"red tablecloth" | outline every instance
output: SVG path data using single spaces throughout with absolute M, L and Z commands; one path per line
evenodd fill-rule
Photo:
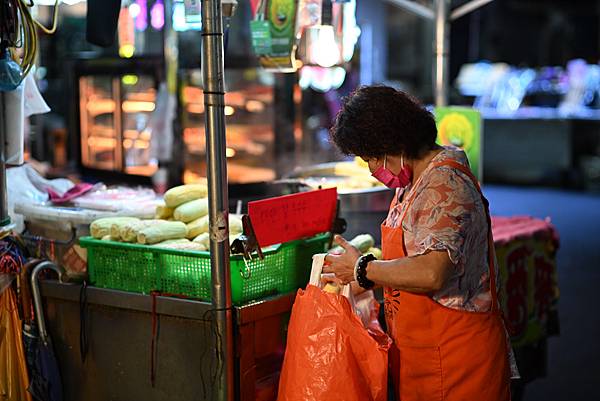
M 511 335 L 514 347 L 535 343 L 550 334 L 549 325 L 551 315 L 555 316 L 559 293 L 557 279 L 556 254 L 559 244 L 558 233 L 549 220 L 542 220 L 526 216 L 506 217 L 494 216 L 492 220 L 492 228 L 500 274 L 500 297 Z

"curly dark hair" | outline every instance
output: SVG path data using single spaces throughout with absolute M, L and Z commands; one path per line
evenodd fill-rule
M 331 139 L 343 154 L 372 158 L 380 158 L 386 155 L 401 155 L 413 159 L 419 158 L 427 151 L 434 147 L 437 135 L 437 130 L 434 117 L 419 101 L 406 93 L 387 86 L 361 86 L 343 100 L 342 108 L 337 114 L 334 125 L 330 130 Z

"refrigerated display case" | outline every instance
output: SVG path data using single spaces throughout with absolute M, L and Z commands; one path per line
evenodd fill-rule
M 162 71 L 161 62 L 157 59 L 118 60 L 80 60 L 75 70 L 75 86 L 78 93 L 77 128 L 76 126 L 80 167 L 85 175 L 100 176 L 109 173 L 116 177 L 128 176 L 137 177 L 142 181 L 152 176 L 158 169 L 157 161 L 152 157 L 150 144 L 152 132 L 147 125 L 156 106 L 157 91 Z

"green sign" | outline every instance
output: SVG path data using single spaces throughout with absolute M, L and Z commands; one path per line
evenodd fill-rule
M 481 116 L 478 110 L 466 107 L 440 107 L 435 109 L 435 113 L 438 132 L 437 142 L 441 145 L 450 145 L 458 147 L 464 150 L 467 155 L 473 173 L 481 182 L 483 177 L 482 148 L 482 133 Z
M 296 45 L 296 26 L 297 0 L 263 0 L 250 26 L 252 37 L 252 43 L 255 53 L 259 58 L 261 64 L 264 68 L 276 70 L 280 72 L 290 72 L 295 71 L 297 67 L 294 56 Z
M 295 38 L 296 0 L 269 0 L 267 8 L 267 17 L 271 25 L 271 31 L 273 56 L 278 57 L 289 57 Z
M 252 45 L 254 49 L 256 55 L 267 55 L 271 54 L 272 50 L 271 29 L 270 23 L 265 20 L 255 20 L 250 22 L 251 35 L 252 39 Z

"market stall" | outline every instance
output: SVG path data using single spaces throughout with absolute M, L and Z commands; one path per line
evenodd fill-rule
M 48 331 L 53 340 L 66 400 L 145 399 L 206 399 L 275 400 L 286 341 L 287 322 L 297 289 L 307 285 L 311 256 L 331 249 L 331 234 L 346 229 L 339 217 L 346 219 L 348 240 L 364 232 L 372 235 L 362 252 L 374 252 L 373 247 L 379 243 L 379 224 L 385 217 L 393 193 L 375 181 L 360 160 L 324 164 L 295 170 L 280 181 L 228 186 L 228 158 L 240 150 L 257 149 L 250 167 L 238 168 L 236 181 L 272 181 L 273 169 L 255 165 L 266 150 L 243 133 L 242 123 L 233 126 L 234 138 L 225 139 L 226 100 L 223 67 L 222 1 L 204 0 L 202 10 L 202 91 L 188 86 L 183 91 L 185 112 L 195 115 L 182 130 L 187 149 L 185 177 L 195 182 L 206 175 L 206 183 L 173 188 L 162 197 L 147 189 L 91 186 L 86 193 L 69 199 L 70 186 L 58 194 L 59 201 L 15 202 L 14 212 L 24 218 L 24 238 L 32 255 L 53 261 L 67 271 L 60 281 L 88 275 L 86 281 L 74 283 L 43 280 L 42 292 Z M 557 333 L 556 233 L 548 222 L 525 218 L 515 219 L 493 218 L 494 237 L 500 268 L 503 305 L 524 378 L 530 380 L 543 374 L 546 338 Z M 156 101 L 157 82 L 128 83 L 124 80 L 132 70 L 126 69 L 96 85 L 99 80 L 82 73 L 76 77 L 82 93 L 79 114 L 81 165 L 91 171 L 106 168 L 117 176 L 127 173 L 149 177 L 159 167 L 149 161 L 147 136 L 134 120 L 148 120 L 148 111 L 143 108 Z M 439 104 L 445 104 L 445 37 L 449 18 L 457 18 L 470 10 L 463 7 L 450 15 L 443 0 L 436 3 L 438 74 L 436 95 Z M 235 105 L 260 115 L 260 106 L 273 102 L 260 87 Z M 298 192 L 302 194 L 279 198 L 261 213 L 253 212 L 250 201 Z M 334 198 L 301 201 L 336 186 Z M 197 117 L 204 114 L 205 138 L 200 138 Z M 434 11 L 416 6 L 413 11 L 431 19 Z M 110 124 L 99 123 L 98 115 L 110 115 Z M 0 209 L 0 222 L 5 222 L 7 208 Z M 0 180 L 5 174 L 0 157 Z M 124 84 L 132 91 L 121 91 Z

